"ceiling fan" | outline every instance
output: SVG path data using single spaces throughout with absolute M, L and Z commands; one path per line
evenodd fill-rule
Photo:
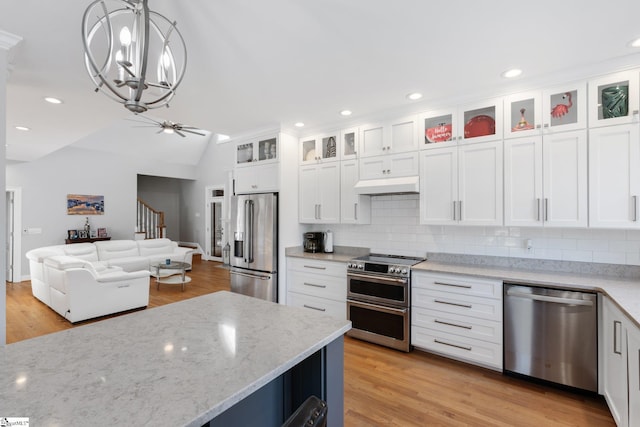
M 135 115 L 145 120 L 125 119 L 127 120 L 146 124 L 133 127 L 157 127 L 161 128 L 155 133 L 166 133 L 170 134 L 174 133 L 179 135 L 182 137 L 186 137 L 185 133 L 189 133 L 201 136 L 206 136 L 206 134 L 202 132 L 202 130 L 195 127 L 185 125 L 180 123 L 176 123 L 169 120 L 160 121 L 140 115 Z

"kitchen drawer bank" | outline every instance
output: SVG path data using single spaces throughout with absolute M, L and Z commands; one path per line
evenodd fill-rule
M 287 257 L 287 305 L 305 308 L 311 310 L 321 312 L 333 317 L 346 320 L 347 269 L 346 264 L 349 260 L 364 253 L 368 253 L 368 250 L 353 248 L 346 249 L 336 247 L 333 254 L 319 253 L 306 253 L 300 248 L 288 248 L 286 253 Z
M 449 357 L 496 370 L 502 371 L 502 280 L 419 271 L 412 271 L 412 306 L 411 333 L 412 345 L 419 349 L 430 351 Z

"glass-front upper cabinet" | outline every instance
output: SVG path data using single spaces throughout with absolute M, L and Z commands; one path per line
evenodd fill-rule
M 564 131 L 577 130 L 586 128 L 586 114 L 587 110 L 586 87 L 585 81 L 577 83 L 572 83 L 548 89 L 541 92 L 535 91 L 516 94 L 505 97 L 504 102 L 504 132 L 505 138 L 510 138 Z
M 340 144 L 342 148 L 341 153 L 341 160 L 345 160 L 356 159 L 358 155 L 359 139 L 359 128 L 348 128 L 350 129 L 345 129 L 340 132 Z
M 340 132 L 330 132 L 330 133 L 309 137 L 300 138 L 299 148 L 300 146 L 299 156 L 300 164 L 306 164 L 339 160 L 340 149 L 338 147 L 340 139 Z
M 278 160 L 278 139 L 276 135 L 267 137 L 252 139 L 239 142 L 236 146 L 236 165 L 238 166 L 255 164 L 257 162 L 262 162 L 266 163 L 270 162 L 274 162 Z
M 490 141 L 503 138 L 503 102 L 502 97 L 482 102 L 468 105 L 459 109 L 458 119 L 461 129 L 461 136 L 460 141 L 465 143 Z
M 545 133 L 560 131 L 564 131 L 577 130 L 586 128 L 587 107 L 586 82 L 575 82 L 548 89 L 543 92 L 543 129 Z
M 638 120 L 639 100 L 639 75 L 638 70 L 633 70 L 613 74 L 589 81 L 589 127 L 596 127 L 630 123 Z
M 542 93 L 538 91 L 533 92 L 527 92 L 511 95 L 504 98 L 504 137 L 509 138 L 520 137 L 540 134 L 542 127 Z
M 418 119 L 421 127 L 421 132 L 420 149 L 427 149 L 444 147 L 457 144 L 458 133 L 457 126 L 457 110 L 454 108 L 447 110 L 441 110 L 431 111 L 420 115 Z

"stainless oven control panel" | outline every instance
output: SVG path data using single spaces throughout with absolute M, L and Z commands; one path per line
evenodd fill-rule
M 382 274 L 396 276 L 400 276 L 404 277 L 409 275 L 410 270 L 407 266 L 393 265 L 363 262 L 359 261 L 351 261 L 347 263 L 348 270 L 354 272 L 366 272 Z

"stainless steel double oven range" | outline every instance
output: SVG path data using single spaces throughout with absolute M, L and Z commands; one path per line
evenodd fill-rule
M 347 315 L 352 324 L 352 328 L 346 335 L 407 352 L 411 350 L 410 339 L 410 307 L 411 303 L 410 292 L 411 267 L 425 259 L 419 258 L 378 254 L 370 255 L 356 258 L 347 263 Z

